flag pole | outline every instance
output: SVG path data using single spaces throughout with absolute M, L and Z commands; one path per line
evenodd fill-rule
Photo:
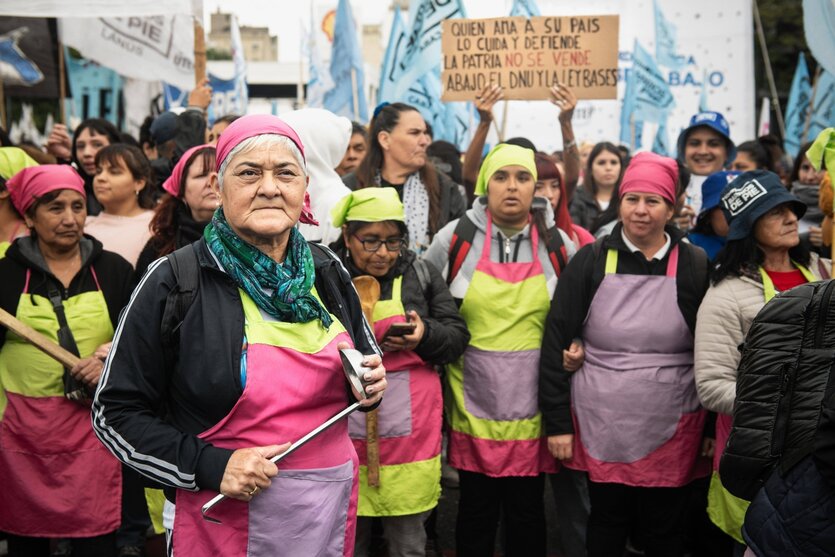
M 60 120 L 62 124 L 67 124 L 65 103 L 66 93 L 66 76 L 64 52 L 64 46 L 60 39 L 57 42 L 58 49 L 59 91 L 59 102 Z
M 199 86 L 206 77 L 206 52 L 204 30 L 199 20 L 195 17 L 194 24 L 194 58 L 195 84 Z
M 770 59 L 758 6 L 757 0 L 752 0 L 753 11 L 758 39 L 764 61 L 766 73 L 770 91 L 772 106 L 775 111 L 777 117 L 777 121 L 782 137 L 786 137 L 785 123 L 780 105 L 772 68 L 770 63 Z
M 354 120 L 358 120 L 360 116 L 359 115 L 358 90 L 357 81 L 356 68 L 352 67 L 351 70 L 352 94 L 353 102 L 353 108 Z
M 507 123 L 508 115 L 509 100 L 504 100 L 504 108 L 502 118 L 502 122 L 500 130 L 499 139 L 500 142 L 503 142 L 505 137 Z
M 630 131 L 630 151 L 635 151 L 635 137 L 636 135 L 634 117 L 634 113 L 630 113 L 629 117 Z
M 815 106 L 816 93 L 821 75 L 822 75 L 823 68 L 819 64 L 815 76 L 805 119 L 803 132 L 800 144 L 806 143 L 811 124 L 811 120 L 814 112 Z

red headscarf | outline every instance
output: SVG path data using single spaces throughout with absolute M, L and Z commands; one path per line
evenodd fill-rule
M 631 160 L 624 174 L 619 190 L 620 199 L 629 192 L 638 192 L 648 194 L 656 194 L 667 200 L 671 205 L 675 205 L 677 200 L 678 166 L 673 159 L 650 152 L 642 152 L 635 155 Z
M 206 148 L 215 148 L 211 145 L 207 144 L 203 144 L 188 149 L 180 158 L 174 168 L 171 175 L 166 179 L 162 185 L 163 189 L 175 197 L 178 197 L 180 192 L 180 185 L 182 181 L 183 174 L 187 172 L 186 164 L 196 151 Z

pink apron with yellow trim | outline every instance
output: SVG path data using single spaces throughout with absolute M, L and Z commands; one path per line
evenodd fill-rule
M 342 420 L 279 464 L 279 474 L 272 479 L 272 485 L 255 496 L 250 503 L 227 499 L 211 511 L 223 524 L 213 524 L 202 519 L 200 509 L 217 492 L 206 490 L 177 492 L 173 537 L 174 553 L 177 557 L 217 555 L 228 557 L 318 556 L 325 557 L 353 555 L 357 494 L 357 455 L 347 433 L 347 422 Z M 232 449 L 278 444 L 298 439 L 346 407 L 348 392 L 337 347 L 339 341 L 352 342 L 336 317 L 327 333 L 318 320 L 303 324 L 277 322 L 263 316 L 249 296 L 241 292 L 246 319 L 246 380 L 243 394 L 228 415 L 199 437 L 218 447 Z
M 617 274 L 617 250 L 608 250 L 605 276 L 596 293 L 584 324 L 583 334 L 586 356 L 584 364 L 572 377 L 571 391 L 575 425 L 574 456 L 565 466 L 588 471 L 591 481 L 646 487 L 678 487 L 709 473 L 710 461 L 699 456 L 706 414 L 699 403 L 694 380 L 693 357 L 693 336 L 680 311 L 677 301 L 676 278 L 679 249 L 678 244 L 671 249 L 665 276 Z
M 0 523 L 0 530 L 22 536 L 43 537 L 93 537 L 116 531 L 121 521 L 121 464 L 94 435 L 88 406 L 64 398 L 63 381 L 64 368 L 60 364 L 12 333 L 7 331 L 0 357 Z M 94 270 L 90 269 L 98 290 L 81 293 L 63 301 L 65 315 L 81 357 L 89 357 L 100 345 L 112 340 L 113 330 L 107 306 Z M 58 321 L 51 302 L 47 297 L 29 294 L 28 287 L 31 272 L 27 271 L 26 285 L 16 311 L 17 318 L 57 343 Z

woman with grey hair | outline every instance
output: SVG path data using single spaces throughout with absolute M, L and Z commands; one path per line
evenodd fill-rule
M 387 384 L 374 336 L 362 316 L 361 308 L 346 271 L 330 251 L 304 240 L 295 225 L 300 222 L 315 224 L 306 193 L 308 178 L 303 145 L 295 131 L 277 117 L 256 115 L 239 118 L 224 131 L 217 146 L 217 173 L 210 178 L 222 202 L 200 240 L 151 264 L 121 318 L 93 406 L 93 425 L 100 440 L 124 463 L 164 486 L 167 500 L 164 515 L 170 549 L 177 557 L 212 555 L 350 555 L 353 549 L 359 464 L 343 420 L 281 462 L 281 474 L 270 459 L 361 395 L 351 392 L 343 377 L 338 349 L 354 346 L 366 356 L 364 409 L 377 405 Z M 223 524 L 212 524 L 201 519 L 201 506 L 220 492 L 230 499 L 211 511 Z

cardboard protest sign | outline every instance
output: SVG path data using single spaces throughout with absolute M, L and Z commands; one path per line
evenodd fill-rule
M 493 83 L 504 87 L 505 99 L 549 99 L 549 88 L 559 83 L 570 87 L 578 99 L 617 99 L 617 83 L 619 15 L 596 15 L 592 16 L 538 17 L 511 17 L 487 19 L 450 19 L 442 22 L 443 88 L 442 101 L 473 100 L 485 86 Z

